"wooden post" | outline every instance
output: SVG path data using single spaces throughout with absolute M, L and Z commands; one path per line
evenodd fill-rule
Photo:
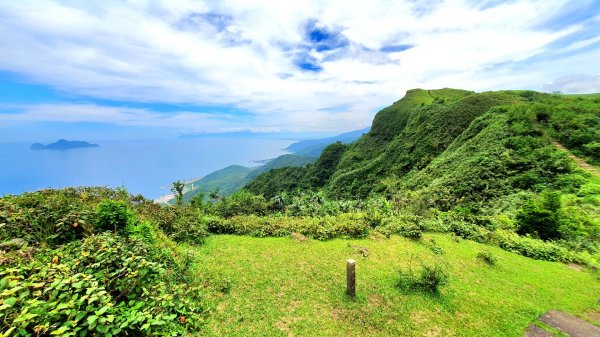
M 352 298 L 354 298 L 356 293 L 356 285 L 355 268 L 356 262 L 352 259 L 348 259 L 347 262 L 347 273 L 346 277 L 347 285 L 347 294 Z

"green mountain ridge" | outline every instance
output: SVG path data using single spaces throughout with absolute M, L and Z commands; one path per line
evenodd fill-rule
M 281 167 L 302 167 L 315 162 L 325 147 L 332 143 L 338 142 L 345 143 L 351 143 L 370 129 L 365 129 L 357 130 L 326 138 L 301 141 L 291 144 L 286 150 L 293 152 L 292 154 L 286 154 L 270 160 L 265 161 L 262 165 L 255 167 L 247 167 L 239 165 L 232 165 L 209 174 L 186 185 L 186 191 L 183 197 L 183 202 L 188 202 L 194 197 L 202 193 L 207 194 L 213 191 L 218 191 L 221 196 L 227 196 L 235 192 L 240 190 L 257 177 L 262 174 Z
M 187 192 L 184 192 L 183 201 L 188 202 L 196 196 L 202 193 L 207 194 L 217 190 L 219 195 L 226 196 L 240 190 L 256 177 L 275 168 L 303 166 L 312 163 L 317 157 L 305 157 L 292 154 L 286 154 L 271 160 L 260 166 L 254 167 L 247 167 L 239 165 L 232 165 L 211 173 L 200 179 L 194 181 L 186 185 Z
M 436 212 L 446 212 L 465 219 L 466 223 L 517 228 L 520 233 L 544 236 L 545 227 L 560 227 L 560 236 L 555 230 L 549 237 L 600 239 L 600 183 L 588 171 L 580 169 L 570 155 L 576 155 L 591 164 L 600 164 L 600 99 L 595 95 L 572 96 L 524 91 L 501 91 L 477 93 L 453 89 L 429 90 L 415 89 L 407 92 L 405 97 L 379 112 L 374 119 L 371 131 L 350 145 L 330 145 L 312 166 L 301 168 L 280 168 L 261 175 L 245 187 L 249 192 L 269 198 L 310 190 L 321 193 L 330 198 L 347 200 L 366 199 L 378 195 L 386 198 L 398 209 L 406 209 L 408 213 L 436 218 Z M 536 230 L 523 228 L 523 214 L 538 209 L 538 218 L 544 218 L 547 211 L 555 215 L 540 221 Z M 555 146 L 553 142 L 561 143 L 569 152 Z
M 521 336 L 545 312 L 558 309 L 597 325 L 600 254 L 600 178 L 598 174 L 600 127 L 600 97 L 546 94 L 529 91 L 505 91 L 478 93 L 452 89 L 414 90 L 376 116 L 371 131 L 352 144 L 332 143 L 316 159 L 284 155 L 257 169 L 234 165 L 206 176 L 200 183 L 239 188 L 240 181 L 253 180 L 243 189 L 210 202 L 197 198 L 187 204 L 163 205 L 128 193 L 124 188 L 78 187 L 44 190 L 0 197 L 0 314 L 3 318 L 0 335 L 173 335 L 211 334 L 218 335 L 400 335 Z M 353 258 L 358 265 L 356 296 L 349 299 L 344 287 L 344 259 Z
M 548 143 L 539 145 L 548 146 L 551 134 L 576 152 L 587 156 L 591 162 L 597 162 L 598 118 L 597 110 L 587 110 L 578 116 L 581 121 L 571 122 L 571 129 L 575 129 L 580 142 L 570 142 L 568 124 L 564 120 L 565 111 L 558 111 L 552 115 L 557 121 L 550 120 L 544 125 L 535 119 L 544 117 L 549 112 L 543 112 L 541 117 L 536 115 L 535 109 L 561 109 L 566 111 L 584 100 L 597 108 L 597 99 L 571 98 L 567 96 L 555 96 L 528 91 L 505 91 L 476 93 L 453 89 L 430 90 L 414 89 L 408 91 L 405 97 L 379 112 L 374 119 L 371 131 L 350 145 L 340 158 L 333 173 L 326 183 L 313 188 L 321 188 L 338 197 L 365 197 L 372 192 L 382 193 L 386 188 L 384 181 L 388 178 L 403 178 L 413 181 L 427 172 L 432 172 L 433 167 L 449 160 L 454 152 L 461 150 L 464 155 L 490 150 L 482 136 L 476 137 L 479 132 L 485 132 L 492 136 L 492 131 L 484 128 L 496 126 L 493 135 L 498 143 L 504 143 L 507 136 L 519 137 L 520 133 Z M 253 192 L 273 195 L 281 191 L 292 192 L 287 189 L 264 191 L 257 182 L 248 188 Z M 510 130 L 510 124 L 519 123 L 532 130 Z M 276 181 L 283 177 L 276 171 L 263 180 Z M 460 146 L 468 140 L 470 147 L 466 150 Z M 514 116 L 506 113 L 509 108 Z

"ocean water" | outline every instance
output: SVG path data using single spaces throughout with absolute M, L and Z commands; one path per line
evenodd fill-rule
M 203 138 L 198 139 L 145 140 L 127 141 L 95 141 L 91 139 L 85 139 L 101 147 L 64 150 L 29 150 L 30 143 L 0 143 L 0 195 L 14 194 L 46 188 L 57 188 L 71 186 L 105 186 L 112 187 L 125 186 L 132 194 L 141 194 L 151 200 L 168 193 L 172 182 L 179 179 L 184 180 L 201 177 L 211 172 L 233 164 L 248 166 L 258 165 L 252 161 L 273 158 L 286 153 L 283 149 L 293 142 L 289 140 L 263 139 L 245 139 Z

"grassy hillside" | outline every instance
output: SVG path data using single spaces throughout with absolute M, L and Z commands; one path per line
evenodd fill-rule
M 318 188 L 326 184 L 336 169 L 340 160 L 349 146 L 338 142 L 326 147 L 314 164 L 303 167 L 285 167 L 268 171 L 261 175 L 257 175 L 255 179 L 249 182 L 246 188 L 256 194 L 263 195 L 268 198 L 271 198 L 281 191 L 292 192 L 298 190 L 304 190 Z
M 232 165 L 211 173 L 202 178 L 195 181 L 188 185 L 192 189 L 184 195 L 184 201 L 187 201 L 201 191 L 206 193 L 218 189 L 222 194 L 227 195 L 232 193 L 238 190 L 242 187 L 241 183 L 248 175 L 257 168 L 251 168 L 239 165 Z
M 356 140 L 369 131 L 370 127 L 365 129 L 357 130 L 326 138 L 302 141 L 291 144 L 286 150 L 294 153 L 283 155 L 268 161 L 262 165 L 250 168 L 237 165 L 233 165 L 214 172 L 188 185 L 183 200 L 188 203 L 193 197 L 203 193 L 207 194 L 218 189 L 220 195 L 227 196 L 241 189 L 257 177 L 262 174 L 281 167 L 301 167 L 314 162 L 328 145 L 338 142 L 346 144 Z
M 251 168 L 238 165 L 233 165 L 214 172 L 202 178 L 191 183 L 189 187 L 189 191 L 184 194 L 183 202 L 188 202 L 197 195 L 202 194 L 208 195 L 210 192 L 218 190 L 218 194 L 222 196 L 227 196 L 241 189 L 251 181 L 258 176 L 273 169 L 284 167 L 302 167 L 315 161 L 318 157 L 307 157 L 291 154 L 286 154 L 271 160 L 260 166 Z
M 537 261 L 491 247 L 463 240 L 457 241 L 445 235 L 431 234 L 418 241 L 397 237 L 384 240 L 365 239 L 361 240 L 300 241 L 289 238 L 256 238 L 233 236 L 211 236 L 203 246 L 196 249 L 193 270 L 199 279 L 227 280 L 227 292 L 212 299 L 216 308 L 207 327 L 209 336 L 247 336 L 254 335 L 287 336 L 522 336 L 527 325 L 548 309 L 554 308 L 582 316 L 590 308 L 600 309 L 596 301 L 600 292 L 600 283 L 587 273 L 560 263 Z M 418 268 L 418 258 L 428 261 L 437 261 L 446 267 L 450 276 L 449 283 L 437 294 L 401 290 L 398 286 L 399 270 L 408 268 L 412 260 L 413 268 Z M 357 259 L 357 299 L 351 301 L 345 294 L 345 261 L 349 258 Z M 487 249 L 498 259 L 492 267 L 476 256 Z M 364 256 L 365 247 L 369 254 Z
M 370 133 L 362 137 L 357 142 L 331 153 L 324 152 L 318 161 L 330 163 L 327 174 L 315 180 L 315 166 L 303 168 L 283 168 L 258 177 L 247 186 L 248 191 L 291 203 L 290 210 L 306 202 L 305 209 L 343 209 L 352 200 L 357 208 L 377 196 L 383 199 L 377 207 L 375 226 L 386 223 L 387 216 L 400 216 L 405 225 L 454 232 L 481 242 L 492 242 L 508 248 L 512 244 L 504 244 L 480 232 L 497 233 L 505 231 L 553 242 L 567 250 L 584 251 L 600 262 L 600 186 L 595 175 L 600 135 L 600 99 L 591 94 L 576 97 L 527 91 L 506 91 L 475 93 L 447 89 L 429 92 L 420 89 L 409 91 L 404 98 L 377 114 Z M 299 199 L 289 200 L 289 195 L 300 195 Z M 527 249 L 518 248 L 525 255 Z M 366 212 L 375 212 L 367 207 Z
M 353 144 L 331 143 L 317 159 L 283 156 L 256 170 L 233 166 L 209 176 L 204 182 L 238 187 L 237 182 L 253 179 L 246 188 L 228 195 L 213 196 L 211 203 L 199 197 L 182 206 L 158 205 L 126 191 L 84 187 L 42 191 L 0 198 L 0 335 L 208 335 L 443 336 L 521 336 L 527 325 L 548 309 L 559 309 L 584 318 L 598 315 L 600 251 L 600 178 L 598 171 L 600 128 L 600 100 L 595 96 L 569 96 L 522 91 L 475 93 L 452 89 L 414 91 L 377 115 L 370 132 Z M 348 257 L 358 260 L 358 294 L 353 301 L 344 294 L 344 262 Z

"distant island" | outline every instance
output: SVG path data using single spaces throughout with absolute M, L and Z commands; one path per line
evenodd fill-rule
M 85 141 L 70 141 L 63 139 L 61 139 L 56 142 L 49 144 L 45 145 L 40 143 L 35 143 L 30 146 L 30 149 L 35 150 L 64 150 L 78 148 L 82 148 L 99 147 L 99 145 L 90 143 Z

